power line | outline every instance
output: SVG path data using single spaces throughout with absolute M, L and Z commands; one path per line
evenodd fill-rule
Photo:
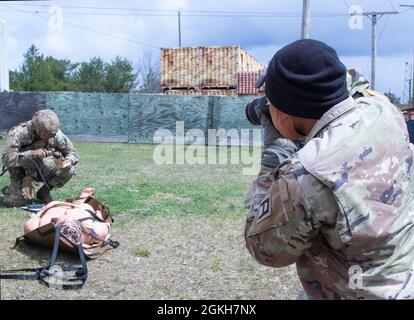
M 362 15 L 368 17 L 372 22 L 371 46 L 371 80 L 370 84 L 372 89 L 375 90 L 375 86 L 376 74 L 375 75 L 376 67 L 376 53 L 377 49 L 376 48 L 377 44 L 376 37 L 376 31 L 377 19 L 381 18 L 384 15 L 391 15 L 398 14 L 398 12 L 396 11 L 389 12 L 383 11 L 384 12 L 379 12 L 373 11 L 375 12 L 363 12 Z
M 157 46 L 152 45 L 142 42 L 140 42 L 126 38 L 119 36 L 100 31 L 77 25 L 63 21 L 62 23 L 69 26 L 83 30 L 95 33 L 125 41 L 133 43 L 139 45 L 150 47 L 158 49 L 162 48 Z M 3 5 L 16 11 L 34 16 L 43 18 L 44 19 L 49 20 L 49 17 L 44 16 L 37 14 L 33 14 L 33 13 L 22 10 L 8 6 L 9 5 Z
M 194 16 L 199 17 L 203 16 L 214 17 L 228 17 L 241 16 L 262 17 L 266 16 L 273 17 L 301 17 L 303 13 L 293 12 L 263 12 L 241 11 L 224 11 L 202 10 L 180 10 L 182 16 Z M 172 16 L 176 17 L 177 10 L 161 9 L 150 9 L 128 8 L 104 7 L 81 6 L 59 5 L 63 8 L 104 10 L 123 11 L 129 11 L 127 12 L 116 13 L 106 12 L 77 12 L 65 11 L 65 14 L 103 15 L 122 15 L 159 16 L 156 14 L 131 13 L 131 11 L 154 12 L 169 12 L 172 14 L 158 15 L 161 16 Z M 349 14 L 339 13 L 322 13 L 313 15 L 313 17 L 332 17 L 349 16 Z M 13 3 L 13 6 L 22 6 L 45 7 L 49 7 L 52 5 L 36 4 L 19 4 Z
M 411 10 L 414 9 L 414 5 L 406 5 L 403 4 L 399 6 L 402 7 L 406 7 L 407 9 L 399 13 L 401 13 L 401 14 Z
M 301 17 L 301 14 L 289 15 L 275 15 L 265 14 L 267 15 L 253 14 L 187 14 L 181 13 L 181 16 L 192 17 L 203 17 L 232 18 L 236 17 L 251 18 L 294 18 Z M 154 17 L 176 17 L 178 14 L 151 14 L 129 13 L 100 13 L 78 12 L 66 12 L 65 10 L 64 15 L 76 15 L 99 16 L 131 16 Z M 325 18 L 348 17 L 350 14 L 315 14 L 310 17 L 317 18 Z M 44 13 L 36 11 L 35 13 Z
M 343 4 L 347 7 L 348 10 L 350 7 L 350 5 L 344 0 L 342 0 Z
M 288 15 L 266 14 L 261 15 L 259 14 L 185 14 L 181 13 L 181 16 L 190 17 L 205 17 L 228 18 L 233 18 L 237 17 L 248 18 L 294 18 L 301 17 L 301 14 Z M 130 16 L 153 17 L 176 17 L 178 14 L 157 14 L 123 13 L 100 13 L 78 12 L 66 12 L 65 10 L 64 15 L 75 15 L 98 16 Z M 310 17 L 317 18 L 328 18 L 345 17 L 349 17 L 349 14 L 344 14 L 339 13 L 335 14 L 315 14 Z M 42 12 L 36 11 L 34 12 L 26 11 L 26 13 L 38 14 L 42 13 L 47 14 L 47 12 Z M 6 12 L 14 12 L 12 11 L 3 11 Z
M 398 12 L 401 14 L 408 12 L 406 11 L 410 11 L 413 9 L 409 8 L 405 10 Z
M 390 17 L 390 15 L 387 15 L 387 17 L 382 29 L 379 36 L 377 40 L 377 46 L 378 44 L 379 43 L 382 36 L 385 30 L 387 24 Z
M 388 1 L 392 8 L 392 10 L 396 11 L 396 10 L 391 0 L 388 0 Z

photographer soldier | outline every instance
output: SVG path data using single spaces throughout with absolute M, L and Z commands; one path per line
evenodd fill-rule
M 279 50 L 273 57 L 266 72 L 265 83 L 266 98 L 259 98 L 247 105 L 246 114 L 249 120 L 264 127 L 264 147 L 261 170 L 246 196 L 245 205 L 249 211 L 245 227 L 245 242 L 250 253 L 259 263 L 273 267 L 282 267 L 295 263 L 305 293 L 300 298 L 313 299 L 414 299 L 414 196 L 413 163 L 414 147 L 409 142 L 407 128 L 402 113 L 384 97 L 368 89 L 366 84 L 356 75 L 350 77 L 334 49 L 321 42 L 307 39 L 294 42 Z M 355 284 L 355 275 L 359 281 Z

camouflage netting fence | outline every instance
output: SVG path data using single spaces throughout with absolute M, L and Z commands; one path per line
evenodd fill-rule
M 242 138 L 241 129 L 249 129 L 249 145 L 253 140 L 252 128 L 259 128 L 253 126 L 246 120 L 244 111 L 246 103 L 255 97 L 249 96 L 213 96 L 155 95 L 104 93 L 56 92 L 13 92 L 11 93 L 0 93 L 0 133 L 21 122 L 29 120 L 37 110 L 48 108 L 54 110 L 60 117 L 63 131 L 76 141 L 120 142 L 139 143 L 159 143 L 154 141 L 154 133 L 160 129 L 168 129 L 175 137 L 176 133 L 177 122 L 183 123 L 184 127 L 181 131 L 185 133 L 192 129 L 197 129 L 205 134 L 206 140 L 209 144 L 217 144 L 218 139 L 208 139 L 208 129 L 224 130 L 225 134 L 236 133 Z M 414 120 L 409 120 L 407 124 L 411 141 L 414 142 Z M 186 144 L 193 141 L 186 140 Z
M 254 97 L 222 96 L 147 95 L 135 94 L 60 92 L 13 92 L 11 93 L 0 93 L 0 130 L 6 130 L 19 123 L 30 119 L 37 110 L 46 108 L 54 110 L 59 116 L 62 126 L 62 130 L 74 140 L 141 143 L 154 143 L 154 133 L 159 129 L 168 129 L 175 137 L 177 122 L 183 122 L 185 132 L 191 129 L 197 129 L 202 132 L 208 137 L 208 129 L 223 129 L 227 131 L 234 128 L 240 135 L 240 129 L 251 129 L 255 128 L 245 119 L 244 107 Z

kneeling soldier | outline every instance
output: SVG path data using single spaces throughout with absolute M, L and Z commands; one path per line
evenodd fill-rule
M 35 113 L 32 120 L 18 125 L 10 130 L 7 137 L 2 157 L 4 168 L 7 169 L 10 175 L 10 184 L 2 190 L 4 197 L 3 203 L 8 207 L 21 206 L 25 205 L 36 198 L 45 203 L 52 201 L 49 191 L 56 187 L 62 187 L 69 181 L 74 174 L 73 166 L 79 161 L 77 153 L 72 143 L 69 139 L 59 128 L 60 124 L 57 116 L 52 110 L 42 110 Z M 44 184 L 35 195 L 35 188 L 36 182 L 43 182 Z

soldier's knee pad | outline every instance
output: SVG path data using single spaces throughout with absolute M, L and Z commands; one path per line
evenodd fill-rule
M 55 172 L 59 167 L 59 162 L 61 162 L 61 160 L 59 159 L 55 159 L 53 156 L 49 156 L 42 159 L 41 168 L 42 174 L 44 174 L 46 176 Z
M 71 169 L 63 169 L 57 170 L 52 176 L 51 175 L 47 181 L 50 186 L 58 188 L 62 187 L 74 176 L 75 172 L 73 168 L 69 168 Z

